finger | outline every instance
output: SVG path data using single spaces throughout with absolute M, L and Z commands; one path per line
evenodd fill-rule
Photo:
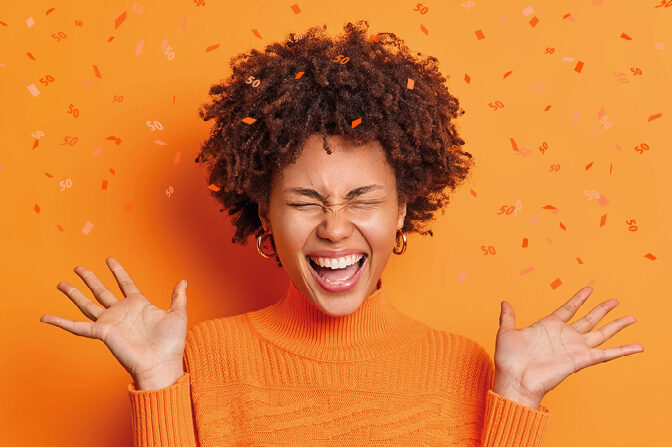
M 75 287 L 65 282 L 61 282 L 57 285 L 57 289 L 64 293 L 82 312 L 86 316 L 93 321 L 97 321 L 98 317 L 105 309 L 92 302 L 87 296 Z
M 592 330 L 604 317 L 608 312 L 616 307 L 620 303 L 615 298 L 601 303 L 583 318 L 575 322 L 571 325 L 579 332 L 584 334 Z
M 46 314 L 41 317 L 40 321 L 56 326 L 76 335 L 94 339 L 98 339 L 93 334 L 92 327 L 94 323 L 90 322 L 73 321 L 62 317 L 48 314 Z
M 119 261 L 112 257 L 108 257 L 106 260 L 108 266 L 112 272 L 125 298 L 130 294 L 136 293 L 141 294 L 140 290 L 139 290 L 130 276 L 123 267 Z
M 187 281 L 185 280 L 181 280 L 174 289 L 172 296 L 172 302 L 170 308 L 171 311 L 177 312 L 186 316 L 187 312 L 187 297 L 186 293 Z
M 105 286 L 96 276 L 93 272 L 81 266 L 77 266 L 74 270 L 82 279 L 93 293 L 96 300 L 102 304 L 105 308 L 109 308 L 112 305 L 119 301 Z
M 585 301 L 591 293 L 593 289 L 589 287 L 585 287 L 580 290 L 568 301 L 562 306 L 555 310 L 552 314 L 558 316 L 562 321 L 566 322 L 570 320 L 575 314 L 578 309 Z
M 610 338 L 616 333 L 625 327 L 634 323 L 637 321 L 635 317 L 630 315 L 620 318 L 609 323 L 594 331 L 584 334 L 587 346 L 594 347 L 599 346 L 605 341 Z
M 500 329 L 516 329 L 515 316 L 515 312 L 512 306 L 508 301 L 502 301 L 500 304 L 500 317 L 499 319 Z
M 590 364 L 593 365 L 599 363 L 605 362 L 621 357 L 645 351 L 641 344 L 628 344 L 616 347 L 604 349 L 596 349 L 593 354 L 595 360 Z

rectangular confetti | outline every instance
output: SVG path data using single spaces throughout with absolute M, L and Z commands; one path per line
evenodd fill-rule
M 90 221 L 87 221 L 82 229 L 82 234 L 83 232 L 86 236 L 87 235 L 90 233 L 94 226 Z
M 476 36 L 478 40 L 481 40 L 485 38 L 484 34 L 482 30 L 477 30 L 475 33 Z
M 28 90 L 32 95 L 34 97 L 38 96 L 40 93 L 39 89 L 34 85 L 36 84 L 31 84 L 25 88 L 29 89 Z
M 532 6 L 530 5 L 528 6 L 522 10 L 522 14 L 526 17 L 534 13 L 534 10 Z
M 35 22 L 32 16 L 31 16 L 26 20 L 26 24 L 28 28 L 30 28 L 35 25 Z

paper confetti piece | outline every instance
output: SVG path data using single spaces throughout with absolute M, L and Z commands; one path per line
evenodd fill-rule
M 39 146 L 39 139 L 35 139 L 37 140 L 34 140 L 34 143 L 32 149 L 34 149 Z
M 534 13 L 534 10 L 532 6 L 528 6 L 522 10 L 522 14 L 526 17 Z
M 566 229 L 565 225 L 561 222 L 559 222 L 559 225 L 563 231 L 566 231 Z
M 301 11 L 301 10 L 298 4 L 294 4 L 290 6 L 290 7 L 295 14 L 299 14 Z
M 95 156 L 101 153 L 102 149 L 102 146 L 97 146 L 92 152 L 92 156 Z
M 539 21 L 539 20 L 535 15 L 529 22 L 529 24 L 534 28 Z
M 304 73 L 303 71 L 301 72 L 299 72 L 295 77 L 295 79 L 297 79 L 301 78 Z
M 360 123 L 361 125 L 362 120 L 363 119 L 359 118 L 353 121 L 352 122 L 352 128 L 353 128 L 359 125 Z
M 520 272 L 520 275 L 523 275 L 533 271 L 534 269 L 534 267 L 528 267 Z
M 259 38 L 262 39 L 262 37 L 258 30 L 257 29 L 253 29 L 251 30 L 254 35 Z
M 607 196 L 601 195 L 599 199 L 597 199 L 597 203 L 601 205 L 599 206 L 605 206 L 609 204 L 610 203 L 606 197 Z
M 28 52 L 26 53 L 30 59 L 36 61 L 35 57 L 31 54 L 33 53 Z
M 31 84 L 25 88 L 29 89 L 28 90 L 32 95 L 34 97 L 38 96 L 40 93 L 39 89 L 34 85 L 36 84 Z
M 574 57 L 564 57 L 560 60 L 563 62 L 572 62 L 574 61 Z
M 632 38 L 626 34 L 624 33 L 623 33 L 619 36 L 622 38 L 626 40 L 632 40 Z
M 598 111 L 598 118 L 602 118 L 602 117 L 605 113 L 605 109 L 603 108 Z
M 649 253 L 647 253 L 647 254 L 643 256 L 648 259 L 653 260 L 658 259 L 653 254 Z
M 86 234 L 84 235 L 89 235 L 94 226 L 90 221 L 87 221 L 82 229 L 82 233 Z
M 465 75 L 464 79 L 467 84 L 471 83 L 470 82 L 470 76 L 466 74 Z
M 470 193 L 475 197 L 477 197 L 477 193 L 472 189 L 470 189 Z
M 173 160 L 173 164 L 175 164 L 175 165 L 179 164 L 180 158 L 181 160 L 181 155 L 182 151 L 180 151 L 176 153 Z
M 580 73 L 584 64 L 582 61 L 578 61 L 574 69 L 577 73 Z
M 0 25 L 7 26 L 8 26 L 5 22 L 1 21 L 0 20 Z
M 513 138 L 510 138 L 510 141 L 512 145 L 514 151 L 518 152 L 519 150 L 519 149 L 516 142 Z
M 550 285 L 552 289 L 556 289 L 558 287 L 562 284 L 562 281 L 558 278 L 554 280 Z
M 522 247 L 523 248 L 527 248 L 528 246 L 528 238 L 523 238 Z
M 551 107 L 550 105 L 547 105 L 544 110 L 544 111 L 548 111 Z
M 420 27 L 421 31 L 427 35 L 428 35 L 428 30 L 425 26 L 421 24 Z
M 51 12 L 55 10 L 55 8 L 51 8 L 46 11 L 45 16 L 50 14 Z
M 572 124 L 576 124 L 578 122 L 580 114 L 581 113 L 580 110 L 578 110 L 574 112 L 572 120 Z
M 513 71 L 509 71 L 507 72 L 503 75 L 503 79 L 504 79 L 509 76 L 512 72 Z
M 246 117 L 241 120 L 247 124 L 251 124 L 257 121 L 256 120 L 255 118 L 248 117 Z
M 585 167 L 584 171 L 585 169 L 586 171 L 590 169 L 592 167 L 593 163 L 592 161 Z
M 153 142 L 154 144 L 161 145 L 167 145 L 167 143 L 161 140 L 157 139 L 156 138 Z
M 101 189 L 103 190 L 107 190 L 108 182 L 107 180 L 103 180 L 102 183 L 102 185 Z
M 409 78 L 408 77 L 407 84 L 407 89 L 414 89 L 414 85 L 415 81 L 413 79 Z
M 63 226 L 57 224 L 57 226 L 56 224 L 58 230 L 62 232 L 65 230 L 61 227 Z
M 116 175 L 115 172 L 116 171 L 112 168 L 110 168 L 109 171 L 112 175 Z
M 141 53 L 143 49 L 144 41 L 145 40 L 140 40 L 136 45 L 135 55 L 137 55 Z
M 220 44 L 213 44 L 215 45 L 211 45 L 206 48 L 205 53 L 207 53 L 216 49 L 219 48 Z
M 467 272 L 463 269 L 461 269 L 458 273 L 456 277 L 456 281 L 459 282 L 463 282 L 465 278 L 466 280 L 467 274 Z
M 662 115 L 662 113 L 660 113 L 653 115 L 649 116 L 649 117 L 647 121 L 651 121 L 660 118 Z
M 114 41 L 114 36 L 110 36 L 107 40 L 106 42 L 108 43 L 112 41 L 113 39 Z
M 131 202 L 124 206 L 125 211 L 128 212 L 132 210 L 135 206 L 135 203 L 133 202 Z
M 109 136 L 104 139 L 114 141 L 116 145 L 120 145 L 122 141 L 120 138 L 113 136 Z
M 600 223 L 600 227 L 603 227 L 605 225 L 606 221 L 606 219 L 607 215 L 605 214 L 601 216 Z
M 30 28 L 35 25 L 35 22 L 32 16 L 31 16 L 26 20 L 26 24 L 28 28 Z
M 208 185 L 208 189 L 209 189 L 215 192 L 218 192 L 221 188 L 213 184 L 209 184 L 211 185 Z
M 530 225 L 534 225 L 538 220 L 538 215 L 536 215 L 532 217 L 529 222 Z
M 475 33 L 478 40 L 481 40 L 485 38 L 483 31 L 479 29 Z
M 93 65 L 94 73 L 98 78 L 102 79 L 102 77 L 98 68 L 97 65 Z
M 125 11 L 115 19 L 115 30 L 126 20 L 127 16 L 127 12 Z
M 34 207 L 34 211 L 38 214 L 40 213 L 40 209 L 39 205 L 35 204 Z

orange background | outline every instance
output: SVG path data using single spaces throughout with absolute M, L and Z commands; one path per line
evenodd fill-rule
M 0 410 L 0 445 L 109 446 L 131 445 L 130 407 L 126 387 L 131 378 L 100 341 L 76 336 L 39 320 L 46 312 L 79 321 L 89 321 L 55 285 L 64 280 L 93 296 L 72 269 L 79 264 L 93 271 L 118 297 L 122 296 L 104 260 L 108 255 L 119 259 L 151 302 L 167 310 L 172 290 L 181 278 L 188 279 L 189 324 L 257 309 L 279 300 L 289 282 L 283 270 L 257 254 L 254 240 L 245 247 L 231 244 L 232 226 L 209 193 L 205 173 L 193 162 L 211 126 L 196 115 L 210 85 L 230 75 L 229 58 L 324 23 L 330 35 L 340 34 L 345 22 L 368 19 L 371 34 L 388 30 L 403 38 L 410 48 L 437 57 L 449 88 L 466 111 L 457 126 L 476 162 L 472 177 L 456 191 L 446 213 L 437 217 L 432 238 L 409 234 L 406 254 L 391 257 L 383 277 L 398 309 L 432 326 L 472 337 L 493 356 L 501 301 L 506 298 L 515 308 L 517 327 L 529 326 L 569 300 L 581 287 L 593 284 L 594 292 L 572 322 L 603 301 L 614 297 L 621 302 L 598 326 L 628 314 L 638 319 L 599 348 L 641 343 L 646 351 L 589 367 L 567 378 L 541 400 L 554 413 L 544 446 L 657 446 L 666 441 L 671 369 L 670 191 L 670 75 L 672 68 L 672 6 L 655 8 L 661 1 L 484 2 L 432 1 L 424 13 L 415 10 L 417 1 L 300 1 L 298 14 L 289 2 L 140 1 L 104 2 L 4 2 L 0 10 L 0 174 L 2 255 L 0 331 L 3 367 L 0 372 L 5 394 Z M 163 127 L 152 131 L 147 121 Z

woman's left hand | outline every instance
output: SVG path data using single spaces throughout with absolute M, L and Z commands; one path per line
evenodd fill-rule
M 592 330 L 603 318 L 611 310 L 620 303 L 614 299 L 602 302 L 583 318 L 571 324 L 567 323 L 592 292 L 592 288 L 587 287 L 578 291 L 569 301 L 549 315 L 526 328 L 516 329 L 514 308 L 507 302 L 502 300 L 500 319 L 500 327 L 497 334 L 494 360 L 495 364 L 495 376 L 493 392 L 537 409 L 544 395 L 571 374 L 589 366 L 624 356 L 643 351 L 643 346 L 639 344 L 630 344 L 604 349 L 595 349 L 623 328 L 635 322 L 634 316 L 626 316 L 613 321 L 592 332 Z

